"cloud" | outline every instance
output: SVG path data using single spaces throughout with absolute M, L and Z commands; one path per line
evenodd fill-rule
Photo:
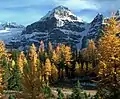
M 120 0 L 0 0 L 0 21 L 13 21 L 17 22 L 21 24 L 30 24 L 38 20 L 43 16 L 49 11 L 53 9 L 55 7 L 61 5 L 63 5 L 69 8 L 72 12 L 76 14 L 82 18 L 84 19 L 82 20 L 90 21 L 94 18 L 97 13 L 101 13 L 105 15 L 106 16 L 110 16 L 112 12 L 113 12 L 120 8 L 119 3 L 120 5 Z
M 62 5 L 66 6 L 72 10 L 76 10 L 87 9 L 98 9 L 98 7 L 93 3 L 95 2 L 91 2 L 88 0 L 54 0 L 54 3 L 55 1 L 57 5 Z

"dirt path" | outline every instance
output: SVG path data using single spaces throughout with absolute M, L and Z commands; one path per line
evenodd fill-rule
M 67 89 L 64 88 L 60 90 L 65 94 L 63 95 L 68 95 L 72 94 L 72 90 L 71 89 Z M 91 95 L 95 95 L 97 91 L 95 90 L 84 90 L 89 94 L 90 92 Z M 52 88 L 52 92 L 56 97 L 57 94 L 57 90 L 56 92 L 57 88 Z

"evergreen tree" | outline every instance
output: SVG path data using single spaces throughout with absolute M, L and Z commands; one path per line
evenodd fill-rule
M 19 68 L 17 64 L 17 59 L 19 55 L 19 52 L 15 50 L 16 51 L 10 52 L 12 53 L 11 57 L 6 65 L 5 72 L 5 78 L 8 82 L 8 90 L 17 90 L 18 91 L 22 89 L 21 86 L 20 77 Z
M 86 91 L 85 93 L 80 85 L 80 82 L 78 80 L 77 83 L 75 87 L 73 88 L 73 92 L 68 99 L 89 99 L 88 94 L 87 96 Z
M 64 99 L 64 94 L 62 92 L 60 88 L 57 89 L 58 94 L 58 98 L 56 99 Z
M 6 73 L 7 76 L 8 74 L 7 78 L 8 76 L 7 80 L 8 78 L 8 89 L 11 90 L 17 90 L 17 91 L 21 90 L 21 85 L 20 78 L 19 69 L 15 61 L 13 60 L 12 59 L 9 63 L 9 67 Z

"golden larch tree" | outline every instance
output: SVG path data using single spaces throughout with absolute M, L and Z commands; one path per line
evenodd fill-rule
M 117 22 L 115 17 L 113 17 L 108 20 L 104 30 L 104 35 L 99 41 L 98 49 L 99 53 L 100 60 L 99 67 L 99 76 L 101 77 L 101 81 L 99 83 L 99 88 L 98 86 L 99 90 L 100 88 L 99 93 L 104 96 L 103 99 L 109 98 L 112 99 L 116 99 L 114 98 L 118 99 L 118 97 L 120 97 L 118 94 L 119 91 L 120 93 L 120 91 L 117 90 L 120 89 L 120 82 L 119 84 L 120 80 L 120 39 L 118 34 L 120 33 L 120 22 Z M 107 96 L 106 93 L 107 93 L 109 92 L 112 93 Z M 104 91 L 109 91 L 107 92 Z M 102 89 L 104 90 L 101 90 Z M 113 98 L 110 98 L 111 97 Z
M 3 81 L 3 70 L 4 69 L 0 68 L 0 99 L 3 99 L 3 88 L 4 90 Z
M 51 75 L 51 63 L 49 59 L 50 58 L 47 58 L 45 64 L 44 69 L 45 81 L 48 87 L 49 83 L 49 79 Z
M 23 73 L 23 69 L 26 62 L 27 64 L 27 61 L 23 51 L 22 51 L 18 57 L 17 62 L 17 64 L 21 73 Z
M 69 46 L 65 46 L 64 53 L 65 62 L 66 64 L 70 62 L 72 58 L 72 52 L 70 47 Z
M 19 95 L 19 97 L 22 96 L 22 98 L 29 99 L 41 99 L 39 98 L 43 99 L 44 96 L 42 90 L 43 86 L 42 77 L 41 69 L 38 68 L 39 66 L 37 54 L 35 45 L 33 43 L 28 53 L 28 64 L 25 64 L 24 69 L 23 67 L 22 80 L 23 91 L 22 95 Z
M 93 40 L 92 39 L 90 40 L 89 41 L 87 49 L 88 57 L 90 64 L 91 62 L 93 67 L 97 66 L 97 57 L 98 59 L 97 54 L 97 49 Z
M 51 80 L 50 78 L 51 82 L 57 81 L 58 77 L 58 72 L 57 68 L 54 63 L 52 63 L 51 68 Z
M 34 73 L 36 70 L 37 72 L 37 67 L 38 69 L 37 64 L 37 58 L 38 58 L 35 45 L 33 43 L 32 46 L 30 48 L 28 55 L 29 59 L 29 63 L 31 71 Z

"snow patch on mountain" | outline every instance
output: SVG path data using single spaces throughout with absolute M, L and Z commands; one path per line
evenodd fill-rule
M 57 19 L 57 26 L 60 27 L 64 25 L 64 21 L 68 21 L 75 22 L 75 21 L 79 22 L 83 22 L 83 20 L 79 17 L 78 17 L 74 14 L 66 7 L 62 6 L 59 6 L 55 8 L 51 11 L 49 11 L 43 18 L 42 17 L 40 21 L 46 21 L 48 19 L 54 18 L 53 17 Z
M 7 45 L 10 41 L 14 40 L 14 41 L 18 39 L 21 35 L 22 31 L 24 30 L 24 26 L 20 25 L 16 25 L 18 24 L 11 22 L 13 23 L 7 22 L 5 23 L 0 23 L 0 40 L 3 40 Z

